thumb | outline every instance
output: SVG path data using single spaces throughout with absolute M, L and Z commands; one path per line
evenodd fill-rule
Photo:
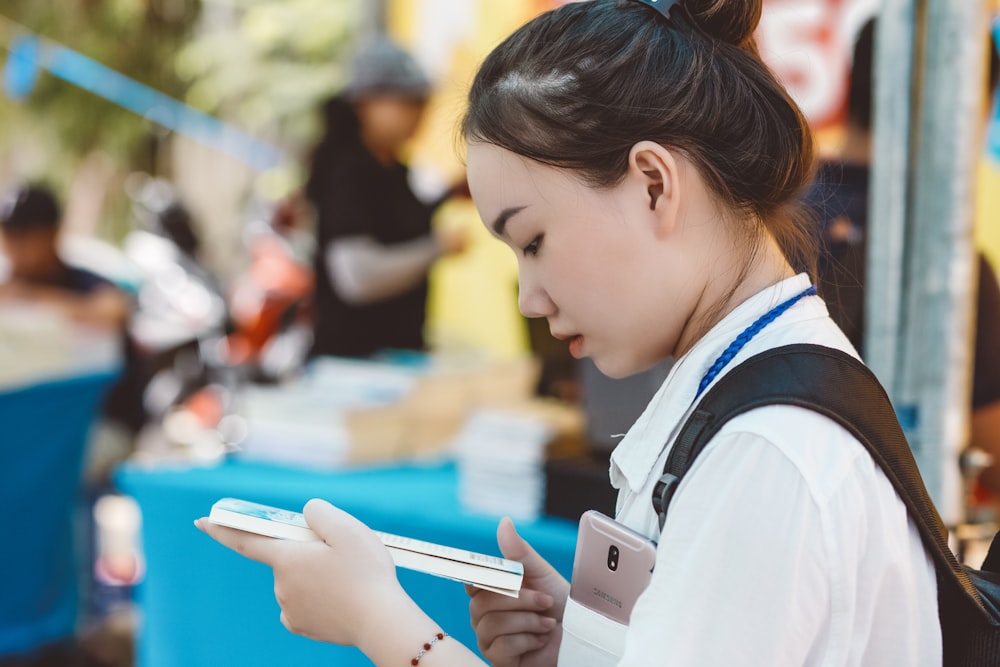
M 510 518 L 504 517 L 499 523 L 497 533 L 498 545 L 505 559 L 522 562 L 526 577 L 542 577 L 554 572 L 554 568 L 532 548 L 530 544 L 520 536 Z
M 332 546 L 340 535 L 341 539 L 345 534 L 367 531 L 367 527 L 353 516 L 324 500 L 315 498 L 308 501 L 303 509 L 303 516 L 310 529 L 327 544 Z

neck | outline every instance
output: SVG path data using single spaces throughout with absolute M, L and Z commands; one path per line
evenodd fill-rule
M 393 150 L 384 146 L 362 128 L 361 136 L 362 142 L 367 150 L 372 154 L 379 163 L 385 166 L 390 166 L 396 162 L 395 155 Z
M 708 280 L 692 314 L 682 330 L 673 356 L 678 359 L 685 354 L 707 333 L 737 307 L 751 297 L 785 279 L 794 276 L 795 272 L 772 237 L 767 233 L 759 251 L 749 266 L 735 275 L 731 272 Z M 734 262 L 729 266 L 740 266 Z

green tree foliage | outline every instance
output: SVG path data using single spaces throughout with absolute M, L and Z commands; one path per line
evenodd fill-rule
M 0 4 L 0 68 L 6 60 L 4 49 L 15 34 L 26 30 L 74 50 L 144 84 L 282 147 L 292 158 L 302 155 L 318 131 L 317 109 L 322 99 L 336 91 L 345 79 L 345 61 L 365 13 L 383 0 L 57 0 L 3 0 Z M 103 225 L 113 225 L 109 235 L 117 238 L 127 227 L 128 206 L 121 188 L 123 175 L 136 169 L 168 177 L 155 157 L 168 132 L 114 104 L 43 71 L 30 97 L 15 103 L 0 95 L 0 174 L 41 177 L 65 188 L 73 179 L 82 158 L 99 151 L 113 158 L 118 174 L 108 194 Z M 272 193 L 286 190 L 299 179 L 300 166 L 295 158 L 267 180 Z M 31 145 L 32 165 L 26 169 L 18 166 L 26 145 Z
M 316 106 L 344 83 L 345 61 L 361 22 L 362 6 L 360 0 L 203 0 L 204 18 L 196 36 L 179 53 L 176 61 L 178 74 L 191 85 L 185 100 L 193 106 L 229 119 L 244 129 L 277 143 L 295 153 L 311 140 L 316 130 Z
M 199 15 L 200 0 L 60 0 L 56 2 L 39 2 L 35 0 L 5 0 L 0 9 L 0 15 L 30 31 L 64 45 L 170 96 L 182 96 L 186 86 L 177 74 L 173 60 Z M 96 149 L 104 150 L 117 160 L 142 163 L 148 161 L 147 150 L 151 129 L 147 120 L 42 71 L 33 94 L 8 111 L 21 117 L 17 120 L 44 127 L 50 141 L 58 146 L 62 158 L 72 162 Z

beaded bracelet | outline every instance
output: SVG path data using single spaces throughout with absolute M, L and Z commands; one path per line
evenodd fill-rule
M 411 660 L 410 665 L 416 667 L 419 663 L 421 658 L 439 641 L 449 636 L 447 633 L 439 632 L 428 642 L 424 643 L 422 648 L 415 657 Z

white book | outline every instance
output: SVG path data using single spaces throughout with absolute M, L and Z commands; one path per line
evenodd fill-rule
M 511 597 L 518 597 L 523 577 L 522 563 L 501 558 L 382 532 L 375 531 L 387 548 L 397 566 L 454 580 Z M 275 538 L 299 541 L 316 541 L 320 539 L 308 526 L 302 514 L 234 498 L 224 498 L 213 504 L 208 520 L 217 524 Z

